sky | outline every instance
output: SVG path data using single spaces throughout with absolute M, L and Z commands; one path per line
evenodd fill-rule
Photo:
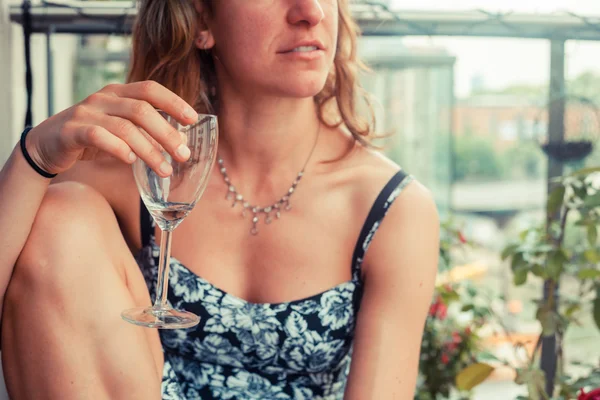
M 482 79 L 486 86 L 492 89 L 501 88 L 514 84 L 547 84 L 549 80 L 550 48 L 549 42 L 544 40 L 506 39 L 487 38 L 407 37 L 403 42 L 409 46 L 429 46 L 442 47 L 457 58 L 456 71 L 456 95 L 465 97 L 470 91 L 473 78 Z M 466 10 L 483 9 L 487 11 L 510 11 L 526 13 L 561 13 L 569 11 L 595 18 L 600 22 L 600 0 L 445 0 L 390 0 L 390 9 L 429 10 Z M 569 41 L 566 48 L 567 58 L 566 65 L 568 77 L 572 77 L 590 69 L 600 73 L 600 42 L 580 41 Z

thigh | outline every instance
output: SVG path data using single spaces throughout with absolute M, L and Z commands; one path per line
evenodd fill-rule
M 150 305 L 150 299 L 141 274 L 124 240 L 115 217 L 108 203 L 94 190 L 80 184 L 62 183 L 51 187 L 43 202 L 26 245 L 19 258 L 6 296 L 2 332 L 2 354 L 7 384 L 12 399 L 146 399 L 159 398 L 162 375 L 162 352 L 157 332 L 126 323 L 119 316 L 124 308 Z

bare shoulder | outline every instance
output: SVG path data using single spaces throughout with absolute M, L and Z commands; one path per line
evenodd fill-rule
M 355 204 L 357 213 L 364 212 L 365 208 L 370 209 L 377 197 L 395 174 L 403 168 L 376 150 L 368 149 L 358 145 L 352 156 L 350 169 L 354 171 L 352 179 L 356 200 Z M 403 186 L 401 193 L 395 201 L 393 209 L 398 209 L 414 211 L 418 208 L 435 209 L 435 205 L 432 194 L 428 188 L 411 175 L 411 171 L 403 170 L 406 174 L 410 176 Z M 395 211 L 396 215 L 400 211 Z
M 417 262 L 421 264 L 434 265 L 439 251 L 439 217 L 437 207 L 433 195 L 429 189 L 411 175 L 410 180 L 399 186 L 401 190 L 394 193 L 397 197 L 389 208 L 374 237 L 365 258 L 363 266 L 364 273 L 381 273 L 385 276 L 389 276 L 389 269 L 408 263 Z M 355 206 L 357 215 L 366 215 L 381 191 L 401 167 L 377 151 L 363 148 L 359 148 L 356 152 L 353 162 L 360 166 L 353 175 L 355 191 Z M 411 171 L 405 171 L 409 176 Z

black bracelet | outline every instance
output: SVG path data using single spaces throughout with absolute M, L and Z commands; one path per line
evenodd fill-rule
M 28 152 L 26 148 L 26 144 L 25 140 L 27 135 L 32 128 L 33 127 L 27 127 L 23 132 L 21 136 L 20 143 L 21 150 L 23 155 L 29 164 L 37 173 L 46 178 L 54 178 L 58 174 L 52 174 L 47 172 L 42 169 L 33 161 Z

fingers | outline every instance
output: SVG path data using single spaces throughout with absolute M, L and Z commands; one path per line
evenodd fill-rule
M 171 91 L 158 83 L 153 81 L 144 81 L 121 85 L 109 85 L 100 92 L 113 93 L 121 97 L 145 101 L 155 108 L 161 109 L 174 118 L 183 125 L 188 125 L 197 121 L 198 116 L 193 107 Z
M 73 132 L 72 136 L 73 140 L 78 146 L 88 148 L 96 148 L 110 154 L 126 163 L 130 164 L 134 162 L 137 158 L 129 145 L 124 141 L 113 134 L 103 127 L 98 125 L 79 125 L 72 128 Z
M 149 135 L 141 130 L 129 120 L 118 117 L 106 115 L 102 114 L 100 124 L 116 137 L 125 142 L 139 158 L 143 160 L 146 164 L 161 176 L 169 176 L 172 172 L 172 167 L 163 154 L 163 146 L 156 140 Z M 172 137 L 168 140 L 177 144 L 169 146 L 172 148 L 176 146 L 188 149 L 182 142 L 179 132 L 175 130 Z M 185 157 L 179 156 L 184 162 L 189 157 L 189 149 Z
M 139 139 L 135 145 L 129 140 L 139 138 L 137 126 L 143 129 L 153 139 L 178 161 L 186 161 L 190 155 L 190 151 L 186 144 L 186 138 L 174 127 L 149 103 L 145 101 L 100 93 L 97 93 L 89 97 L 86 101 L 94 110 L 99 111 L 108 116 L 118 117 L 120 121 L 117 126 L 112 125 L 109 130 L 125 140 L 129 145 L 133 147 L 135 152 L 145 160 L 142 154 L 137 150 L 146 150 L 150 148 L 141 149 Z M 109 118 L 104 121 L 111 121 Z

